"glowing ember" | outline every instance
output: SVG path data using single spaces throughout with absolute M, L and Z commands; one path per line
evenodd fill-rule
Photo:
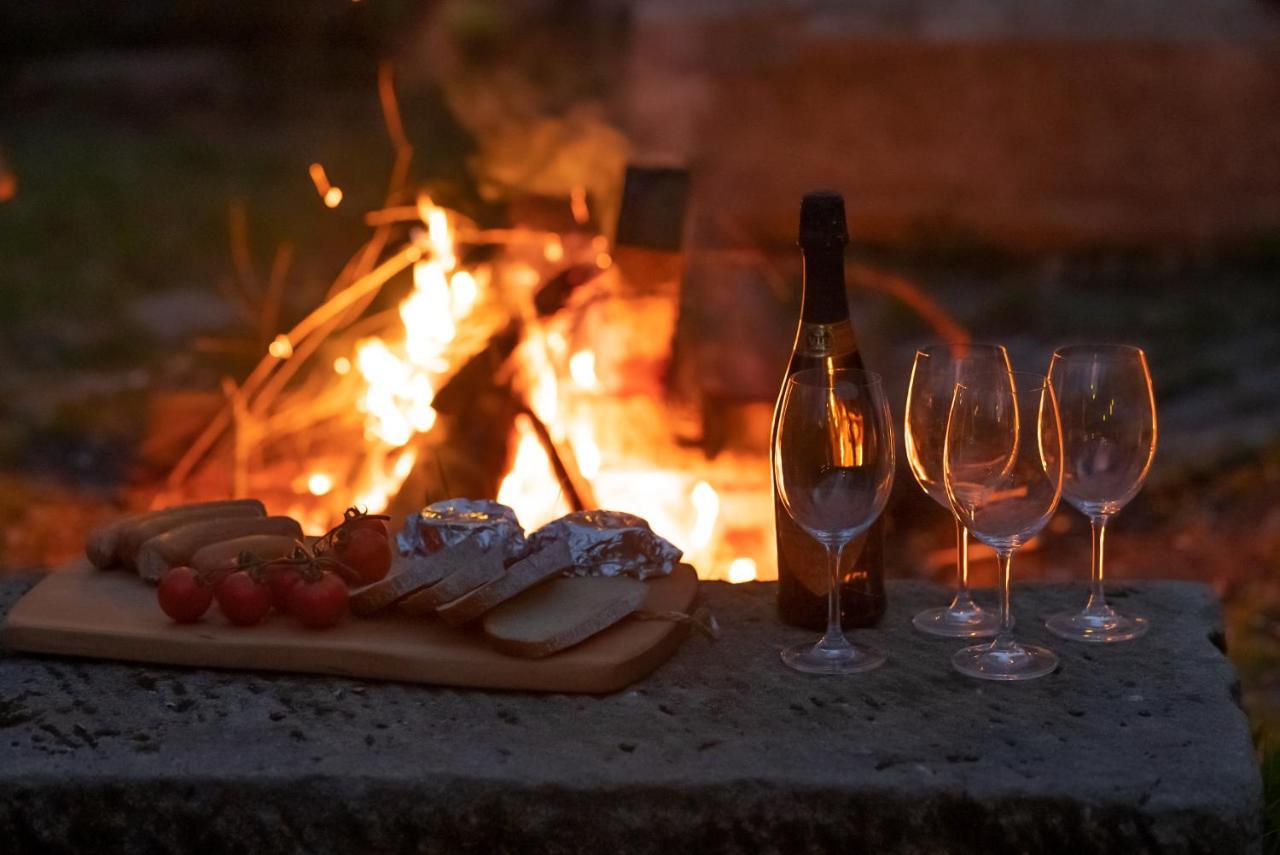
M 728 567 L 727 580 L 732 583 L 743 583 L 753 581 L 757 578 L 757 564 L 752 558 L 735 558 Z
M 278 359 L 287 359 L 293 355 L 293 348 L 291 343 L 287 336 L 279 335 L 268 345 L 268 351 L 270 355 Z
M 335 208 L 343 201 L 343 192 L 339 187 L 331 185 L 323 166 L 318 163 L 311 163 L 309 170 L 310 176 L 324 204 L 330 208 Z
M 590 212 L 588 206 L 586 188 L 580 185 L 573 187 L 570 197 L 571 210 L 572 215 L 576 223 L 580 225 L 584 225 L 590 220 Z
M 308 489 L 311 494 L 317 496 L 323 496 L 327 494 L 332 490 L 334 485 L 332 479 L 329 475 L 322 473 L 313 473 L 308 480 Z
M 696 514 L 689 536 L 691 549 L 705 549 L 711 542 L 720 509 L 720 502 L 718 494 L 706 481 L 699 481 L 689 495 Z
M 569 361 L 569 370 L 571 375 L 578 387 L 584 390 L 597 389 L 599 382 L 595 370 L 595 354 L 591 351 L 580 351 L 572 355 Z

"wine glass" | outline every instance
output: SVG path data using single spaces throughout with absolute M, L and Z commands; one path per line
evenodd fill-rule
M 886 661 L 883 653 L 872 647 L 848 642 L 841 627 L 839 558 L 844 546 L 871 527 L 884 509 L 893 484 L 895 440 L 882 380 L 877 374 L 856 369 L 831 369 L 823 367 L 799 371 L 788 379 L 779 414 L 772 460 L 778 492 L 784 506 L 797 524 L 826 548 L 829 626 L 817 644 L 799 644 L 781 651 L 782 661 L 794 670 L 820 674 L 845 674 L 871 670 Z
M 1063 477 L 1062 437 L 1057 404 L 1052 386 L 1043 375 L 997 372 L 956 386 L 947 426 L 944 453 L 944 483 L 952 508 L 972 535 L 998 552 L 1001 570 L 1000 626 L 993 641 L 958 650 L 951 661 L 958 671 L 967 675 L 990 680 L 1024 680 L 1042 676 L 1055 670 L 1058 660 L 1052 650 L 1019 643 L 1013 639 L 1010 603 L 1011 563 L 1013 553 L 1048 524 L 1059 502 Z
M 1088 600 L 1082 612 L 1052 615 L 1045 623 L 1054 634 L 1073 641 L 1114 642 L 1132 639 L 1144 634 L 1149 627 L 1146 617 L 1120 615 L 1106 601 L 1104 589 L 1103 549 L 1107 522 L 1138 493 L 1150 469 L 1156 448 L 1157 430 L 1155 405 L 1151 378 L 1144 352 L 1136 347 L 1105 345 L 1080 345 L 1057 349 L 1050 362 L 1049 377 L 1060 403 L 1066 464 L 1063 491 L 1066 500 L 1090 519 L 1092 531 L 1091 585 Z
M 943 454 L 947 423 L 955 386 L 972 378 L 975 382 L 996 381 L 1013 371 L 1004 346 L 991 344 L 956 343 L 930 346 L 916 352 L 909 383 L 904 424 L 904 438 L 908 463 L 918 484 L 934 501 L 951 511 L 944 482 Z M 938 636 L 975 638 L 994 635 L 999 625 L 999 615 L 981 608 L 973 599 L 968 584 L 968 530 L 954 511 L 957 551 L 957 583 L 950 605 L 925 610 L 915 615 L 911 622 L 920 631 Z

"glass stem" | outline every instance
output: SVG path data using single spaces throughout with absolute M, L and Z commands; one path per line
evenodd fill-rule
M 1000 619 L 998 634 L 991 645 L 995 648 L 1007 648 L 1013 646 L 1012 627 L 1013 623 L 1010 602 L 1012 549 L 1002 549 L 997 551 L 1001 577 Z
M 949 608 L 954 611 L 973 611 L 976 607 L 972 600 L 968 580 L 968 555 L 969 537 L 967 529 L 957 516 L 956 518 L 957 580 L 957 586 L 953 600 Z
M 850 646 L 843 633 L 841 622 L 841 599 L 840 566 L 841 547 L 831 544 L 825 544 L 829 575 L 831 586 L 828 597 L 828 622 L 826 632 L 818 645 L 828 650 L 843 649 Z
M 1109 611 L 1104 588 L 1104 559 L 1105 531 L 1108 518 L 1104 515 L 1091 516 L 1092 542 L 1091 567 L 1091 575 L 1089 599 L 1085 608 L 1085 613 L 1100 613 Z

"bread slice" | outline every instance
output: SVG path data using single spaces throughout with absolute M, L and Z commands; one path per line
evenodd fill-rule
M 573 557 L 565 541 L 557 540 L 513 564 L 498 578 L 438 607 L 437 614 L 452 626 L 459 626 L 479 617 L 491 609 L 545 580 L 573 566 Z
M 646 597 L 646 585 L 632 577 L 561 577 L 535 587 L 489 611 L 483 618 L 483 631 L 497 649 L 510 655 L 534 658 L 543 657 L 575 645 L 609 627 L 638 610 Z
M 505 570 L 500 550 L 495 549 L 485 553 L 481 559 L 466 563 L 434 584 L 411 595 L 398 604 L 399 610 L 412 615 L 422 617 L 434 613 L 439 606 L 456 599 L 502 576 Z
M 349 605 L 355 614 L 365 616 L 375 613 L 414 593 L 437 583 L 447 576 L 470 566 L 488 563 L 490 559 L 486 556 L 486 550 L 473 541 L 464 541 L 456 546 L 428 555 L 395 556 L 389 574 L 381 580 L 353 591 Z M 494 559 L 501 568 L 501 559 L 495 555 Z

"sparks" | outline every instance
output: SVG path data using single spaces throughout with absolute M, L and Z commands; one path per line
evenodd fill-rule
M 315 162 L 310 165 L 309 173 L 314 185 L 324 204 L 331 209 L 336 207 L 343 201 L 343 191 L 338 187 L 331 184 L 322 164 Z

